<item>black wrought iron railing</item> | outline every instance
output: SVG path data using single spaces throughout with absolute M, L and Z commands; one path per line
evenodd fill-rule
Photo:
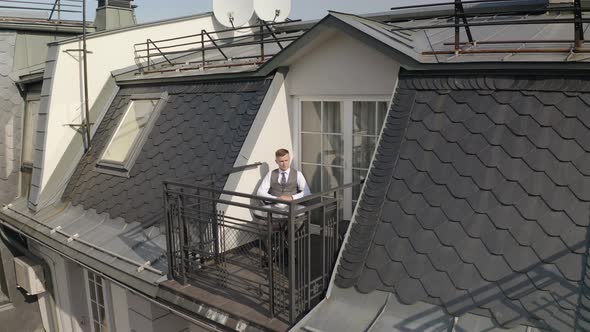
M 171 181 L 165 182 L 164 197 L 167 210 L 167 230 L 169 275 L 178 282 L 220 292 L 229 299 L 249 306 L 270 318 L 278 318 L 289 324 L 294 323 L 321 300 L 327 287 L 340 245 L 339 229 L 342 212 L 341 205 L 343 190 L 349 186 L 339 187 L 294 201 L 288 202 L 235 192 L 212 189 L 206 185 L 190 185 Z

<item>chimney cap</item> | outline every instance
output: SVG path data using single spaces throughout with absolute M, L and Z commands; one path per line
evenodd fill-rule
M 98 0 L 98 7 L 113 7 L 131 9 L 135 7 L 135 6 L 130 3 L 135 0 Z

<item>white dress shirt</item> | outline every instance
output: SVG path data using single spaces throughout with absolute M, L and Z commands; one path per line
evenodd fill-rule
M 311 191 L 301 171 L 297 171 L 297 187 L 300 192 L 292 195 L 293 200 L 295 200 L 311 194 Z M 272 171 L 269 171 L 264 178 L 257 192 L 258 196 L 273 198 L 277 199 L 278 197 L 271 195 L 269 192 L 271 181 L 271 177 Z M 277 178 L 278 183 L 280 183 L 282 177 L 281 173 L 285 172 L 285 178 L 288 179 L 291 170 L 290 168 L 285 171 L 279 170 L 279 175 Z

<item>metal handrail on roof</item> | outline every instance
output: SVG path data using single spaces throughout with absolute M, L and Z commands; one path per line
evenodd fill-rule
M 190 70 L 201 70 L 213 68 L 258 65 L 263 64 L 275 55 L 275 53 L 269 53 L 265 46 L 271 44 L 278 46 L 280 50 L 284 49 L 284 45 L 297 39 L 299 37 L 285 32 L 277 33 L 273 26 L 285 24 L 260 21 L 258 24 L 243 27 L 209 31 L 202 29 L 199 33 L 158 40 L 146 39 L 146 42 L 134 44 L 135 60 L 140 71 L 144 73 Z M 225 50 L 233 48 L 259 46 L 258 50 L 250 55 L 232 56 L 227 54 Z M 224 33 L 229 33 L 249 29 L 254 32 L 237 36 L 223 37 Z M 219 58 L 206 57 L 207 51 L 213 51 L 218 54 Z M 297 29 L 297 31 L 303 32 L 305 30 Z
M 33 1 L 27 0 L 0 0 L 0 9 L 27 11 L 45 12 L 48 14 L 47 19 L 37 18 L 35 19 L 50 21 L 61 21 L 61 13 L 78 14 L 82 14 L 83 0 L 37 0 Z M 57 15 L 57 19 L 54 19 L 54 15 Z
M 512 9 L 508 6 L 500 7 L 472 7 L 466 10 L 463 5 L 489 5 L 501 3 L 518 3 L 514 0 L 476 0 L 468 1 L 456 0 L 451 2 L 416 5 L 390 8 L 394 10 L 421 9 L 429 7 L 454 6 L 454 11 L 450 18 L 451 22 L 447 24 L 434 24 L 414 25 L 405 27 L 401 26 L 392 26 L 391 32 L 424 30 L 454 28 L 454 43 L 443 43 L 443 45 L 451 45 L 455 47 L 451 50 L 437 50 L 423 51 L 422 55 L 456 54 L 517 53 L 590 53 L 590 48 L 585 48 L 584 23 L 590 23 L 590 19 L 582 17 L 588 10 L 583 8 L 580 0 L 573 0 L 573 4 L 562 4 L 551 6 L 546 2 L 543 8 L 530 8 L 530 10 Z M 474 39 L 471 32 L 474 27 L 521 25 L 541 25 L 561 24 L 573 24 L 573 38 L 561 40 L 557 39 L 547 40 L 491 40 L 479 41 Z M 521 18 L 513 19 L 504 19 L 500 21 L 480 19 L 486 17 L 537 14 L 549 12 L 566 12 L 574 15 L 570 18 L 563 18 L 525 19 Z M 528 44 L 526 43 L 574 44 L 570 47 L 548 48 L 532 48 L 528 47 L 495 49 L 474 49 L 477 45 L 512 44 Z M 461 29 L 464 29 L 467 36 L 467 41 L 461 41 Z

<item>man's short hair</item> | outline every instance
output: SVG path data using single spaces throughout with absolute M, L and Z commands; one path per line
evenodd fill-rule
M 282 157 L 289 154 L 289 151 L 286 149 L 283 148 L 276 150 L 275 155 L 275 157 L 280 158 L 278 157 Z

